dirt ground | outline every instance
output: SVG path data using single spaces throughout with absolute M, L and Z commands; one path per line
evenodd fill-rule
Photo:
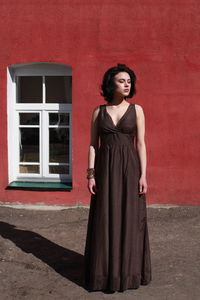
M 200 287 L 199 283 L 200 275 L 200 207 L 186 206 L 161 208 L 148 206 L 148 221 L 151 252 L 153 281 L 148 285 L 142 286 L 138 289 L 130 289 L 123 292 L 117 292 L 110 294 L 101 291 L 89 292 L 83 288 L 83 257 L 88 216 L 88 207 L 81 207 L 58 210 L 48 210 L 22 209 L 0 206 L 0 300 L 25 299 L 36 300 L 93 299 L 110 299 L 163 300 L 195 300 L 200 299 Z

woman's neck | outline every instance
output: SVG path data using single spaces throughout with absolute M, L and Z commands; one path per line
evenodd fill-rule
M 122 105 L 127 102 L 126 101 L 124 98 L 113 98 L 113 99 L 110 103 L 109 101 L 109 105 Z

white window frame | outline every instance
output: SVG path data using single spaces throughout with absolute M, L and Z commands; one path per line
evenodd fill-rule
M 72 70 L 70 66 L 56 63 L 40 62 L 36 62 L 34 63 L 26 63 L 9 66 L 7 69 L 7 109 L 8 131 L 8 164 L 9 184 L 13 181 L 40 181 L 59 182 L 63 181 L 67 182 L 72 180 L 72 139 L 72 104 L 44 103 L 45 93 L 44 76 L 72 76 Z M 19 173 L 19 112 L 39 112 L 40 116 L 40 161 L 44 165 L 40 169 L 40 174 L 31 174 Z M 49 155 L 47 155 L 49 151 L 48 146 L 49 133 L 48 128 L 48 113 L 52 113 L 50 112 L 69 113 L 69 126 L 64 126 L 69 128 L 69 174 L 48 174 L 48 159 Z M 43 103 L 16 103 L 16 95 L 17 91 L 16 86 L 16 80 L 17 76 L 43 76 Z M 41 150 L 42 140 L 45 145 Z M 43 174 L 41 173 L 41 169 L 43 170 Z

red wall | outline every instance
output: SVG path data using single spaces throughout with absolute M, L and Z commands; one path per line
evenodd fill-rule
M 1 170 L 0 185 L 0 201 L 13 202 L 57 204 L 89 204 L 90 196 L 87 186 L 86 174 L 89 139 L 89 122 L 93 106 L 105 103 L 99 92 L 99 86 L 104 72 L 108 68 L 118 63 L 124 63 L 134 69 L 138 77 L 137 90 L 137 96 L 129 101 L 142 106 L 146 117 L 147 175 L 148 188 L 147 197 L 148 203 L 199 204 L 200 187 L 199 183 L 200 173 L 199 153 L 200 145 L 199 131 L 200 93 L 200 2 L 196 0 L 181 1 L 177 0 L 100 0 L 45 0 L 41 1 L 35 0 L 24 1 L 1 0 L 0 15 L 1 46 L 0 51 L 0 99 L 1 103 L 0 134 L 0 166 Z M 35 61 L 46 61 L 55 62 L 71 65 L 73 69 L 73 190 L 69 192 L 52 192 L 5 190 L 8 182 L 7 126 L 6 67 L 13 64 Z

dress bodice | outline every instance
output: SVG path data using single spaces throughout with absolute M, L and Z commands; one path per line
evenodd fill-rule
M 105 104 L 101 105 L 100 104 L 100 109 L 97 119 L 98 117 L 98 130 L 101 142 L 101 144 L 116 144 L 114 145 L 121 144 L 132 143 L 136 134 L 136 115 L 135 104 L 130 103 L 127 109 L 120 119 L 116 125 L 114 123 L 109 113 L 107 112 Z

